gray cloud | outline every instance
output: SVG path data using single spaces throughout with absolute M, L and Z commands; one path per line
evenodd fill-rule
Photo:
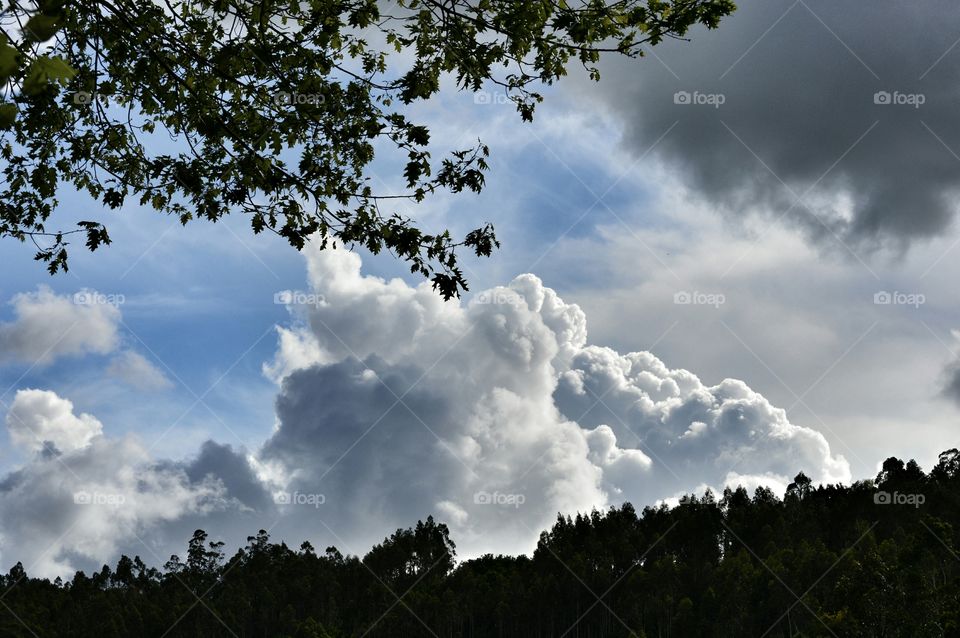
M 948 379 L 943 390 L 945 396 L 960 404 L 960 365 L 954 364 L 948 368 L 946 372 Z
M 943 371 L 943 375 L 944 379 L 941 391 L 942 396 L 953 401 L 960 406 L 960 360 L 955 360 L 948 364 Z M 960 343 L 960 330 L 953 330 L 952 334 L 955 344 Z
M 0 480 L 0 556 L 5 568 L 21 560 L 33 576 L 69 576 L 74 569 L 115 560 L 121 551 L 133 545 L 133 551 L 154 558 L 138 540 L 145 537 L 155 541 L 166 524 L 190 514 L 198 515 L 235 506 L 219 480 L 209 476 L 192 483 L 181 466 L 154 462 L 146 448 L 132 438 L 113 439 L 102 434 L 100 422 L 88 415 L 74 416 L 72 404 L 51 392 L 18 391 L 6 421 L 16 443 L 31 451 L 36 449 L 33 440 L 15 435 L 21 424 L 52 444 L 32 456 L 27 463 Z
M 220 481 L 229 494 L 246 508 L 263 512 L 271 509 L 272 501 L 270 493 L 256 475 L 248 460 L 248 455 L 241 450 L 235 450 L 229 445 L 206 441 L 195 459 L 184 465 L 185 474 L 192 483 L 199 484 L 208 479 L 215 479 Z
M 950 50 L 960 32 L 960 17 L 948 1 L 928 0 L 906 6 L 897 0 L 871 2 L 868 10 L 856 2 L 816 0 L 798 2 L 748 0 L 715 32 L 693 34 L 692 42 L 669 42 L 655 48 L 662 65 L 651 56 L 641 63 L 613 62 L 604 67 L 605 78 L 591 94 L 598 95 L 624 119 L 626 143 L 640 153 L 657 143 L 655 153 L 680 172 L 681 178 L 705 199 L 734 217 L 756 211 L 797 224 L 812 238 L 838 248 L 838 238 L 857 252 L 885 247 L 902 250 L 912 241 L 941 234 L 956 214 L 955 198 L 960 180 L 960 131 L 956 118 L 960 85 L 960 50 Z

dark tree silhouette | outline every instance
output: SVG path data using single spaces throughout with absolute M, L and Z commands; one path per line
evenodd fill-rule
M 185 561 L 173 556 L 162 572 L 146 566 L 140 558 L 121 557 L 113 570 L 106 566 L 89 576 L 80 571 L 67 583 L 30 578 L 18 562 L 1 579 L 0 636 L 128 637 L 199 636 L 340 638 L 379 637 L 489 638 L 496 637 L 690 637 L 797 636 L 887 638 L 960 638 L 960 454 L 954 449 L 941 453 L 938 465 L 925 475 L 916 463 L 888 458 L 876 480 L 816 487 L 800 472 L 781 499 L 762 487 L 751 497 L 743 487 L 683 498 L 679 507 L 646 507 L 639 513 L 630 505 L 561 517 L 541 535 L 532 557 L 486 556 L 457 563 L 447 527 L 430 517 L 409 529 L 399 529 L 361 558 L 344 555 L 332 546 L 319 556 L 308 542 L 295 551 L 261 531 L 224 563 L 221 544 L 198 529 L 189 541 Z
M 11 0 L 0 7 L 0 84 L 7 86 L 0 101 L 0 235 L 36 242 L 37 256 L 54 272 L 67 266 L 69 233 L 81 233 L 91 250 L 111 241 L 100 215 L 69 228 L 47 228 L 64 188 L 76 188 L 106 208 L 117 209 L 130 200 L 174 216 L 184 224 L 193 219 L 218 220 L 230 213 L 246 213 L 255 232 L 273 231 L 299 250 L 308 238 L 364 246 L 373 252 L 389 251 L 425 277 L 448 299 L 467 286 L 456 259 L 458 247 L 486 256 L 499 244 L 488 223 L 456 239 L 447 231 L 424 232 L 410 220 L 409 206 L 442 189 L 456 193 L 482 189 L 489 150 L 481 141 L 436 160 L 431 156 L 429 128 L 410 119 L 407 105 L 436 96 L 444 76 L 459 90 L 478 91 L 489 82 L 507 95 L 525 121 L 543 97 L 534 89 L 560 80 L 572 64 L 580 63 L 598 80 L 596 65 L 603 53 L 641 56 L 641 46 L 683 36 L 696 23 L 712 28 L 735 9 L 732 0 L 396 0 L 306 0 L 298 3 L 275 0 Z M 380 174 L 402 178 L 396 192 L 378 181 L 369 167 L 380 149 Z

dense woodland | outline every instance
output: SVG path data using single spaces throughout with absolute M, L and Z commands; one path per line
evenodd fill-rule
M 648 507 L 639 513 L 630 505 L 559 519 L 542 535 L 532 557 L 489 556 L 458 562 L 446 526 L 429 518 L 410 529 L 398 530 L 363 557 L 345 556 L 333 547 L 319 554 L 306 542 L 296 551 L 260 532 L 231 558 L 200 529 L 189 542 L 185 560 L 175 556 L 160 571 L 128 556 L 94 574 L 77 573 L 69 583 L 30 578 L 19 563 L 1 578 L 0 636 L 95 636 L 103 638 L 136 636 L 337 637 L 434 636 L 439 637 L 769 636 L 960 637 L 960 453 L 955 449 L 942 453 L 938 465 L 926 475 L 915 462 L 888 458 L 877 478 L 845 486 L 815 487 L 800 473 L 781 499 L 763 487 L 750 496 L 743 488 L 684 499 L 678 507 Z

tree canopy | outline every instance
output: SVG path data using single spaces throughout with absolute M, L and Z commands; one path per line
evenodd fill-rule
M 409 105 L 435 97 L 446 75 L 464 92 L 495 84 L 509 97 L 523 120 L 532 120 L 543 87 L 562 78 L 571 64 L 581 64 L 598 80 L 597 63 L 606 52 L 639 58 L 644 46 L 683 36 L 697 23 L 712 29 L 735 8 L 732 0 L 277 0 L 9 0 L 0 11 L 0 80 L 5 88 L 0 105 L 2 180 L 0 195 L 0 236 L 36 243 L 36 256 L 53 273 L 67 268 L 70 235 L 80 233 L 91 251 L 111 241 L 102 217 L 93 215 L 74 228 L 58 228 L 54 219 L 63 187 L 78 190 L 110 210 L 132 200 L 187 223 L 195 219 L 218 220 L 230 213 L 247 214 L 254 232 L 274 232 L 299 250 L 313 236 L 324 248 L 330 242 L 364 246 L 372 252 L 390 251 L 449 299 L 468 286 L 456 259 L 459 248 L 487 257 L 499 244 L 491 224 L 482 224 L 462 237 L 420 229 L 404 208 L 440 191 L 480 192 L 490 150 L 481 140 L 436 159 L 431 156 L 429 127 L 411 118 Z M 370 170 L 376 153 L 390 175 L 402 175 L 403 189 L 392 193 Z

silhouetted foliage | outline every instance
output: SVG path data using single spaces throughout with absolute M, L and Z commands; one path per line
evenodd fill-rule
M 489 151 L 482 141 L 433 159 L 429 127 L 410 119 L 410 105 L 436 96 L 445 76 L 457 90 L 478 91 L 488 83 L 498 86 L 527 121 L 542 98 L 535 88 L 561 80 L 570 65 L 581 63 L 595 80 L 601 53 L 642 56 L 642 47 L 685 35 L 696 23 L 712 28 L 735 9 L 732 0 L 494 0 L 305 0 L 301 2 L 230 0 L 9 0 L 0 9 L 0 177 L 0 236 L 36 242 L 37 256 L 53 272 L 68 266 L 68 234 L 81 233 L 91 251 L 111 240 L 101 220 L 79 221 L 75 230 L 46 227 L 64 189 L 76 189 L 112 211 L 132 201 L 170 215 L 184 224 L 193 219 L 216 221 L 231 213 L 246 213 L 255 232 L 273 231 L 299 250 L 308 238 L 364 246 L 374 253 L 389 251 L 426 278 L 448 299 L 467 287 L 455 254 L 459 247 L 485 257 L 499 245 L 489 223 L 456 238 L 447 231 L 425 233 L 409 219 L 409 206 L 438 191 L 458 193 L 483 189 Z
M 682 499 L 678 507 L 648 507 L 638 514 L 631 504 L 558 518 L 552 528 L 542 533 L 533 556 L 484 556 L 457 564 L 448 528 L 430 517 L 410 529 L 399 529 L 362 558 L 343 555 L 333 546 L 319 556 L 308 542 L 297 550 L 272 542 L 263 529 L 230 559 L 223 561 L 222 545 L 198 529 L 189 541 L 186 561 L 172 556 L 162 572 L 123 555 L 115 566 L 89 576 L 79 571 L 69 583 L 29 578 L 19 562 L 1 580 L 0 636 L 96 636 L 100 638 L 135 636 L 207 636 L 324 638 L 429 636 L 451 638 L 518 636 L 673 637 L 814 636 L 955 638 L 960 636 L 960 564 L 957 528 L 960 518 L 960 453 L 955 448 L 941 454 L 938 465 L 927 475 L 914 463 L 888 458 L 876 480 L 816 487 L 800 472 L 781 501 L 768 489 L 758 488 L 752 497 L 741 487 Z

